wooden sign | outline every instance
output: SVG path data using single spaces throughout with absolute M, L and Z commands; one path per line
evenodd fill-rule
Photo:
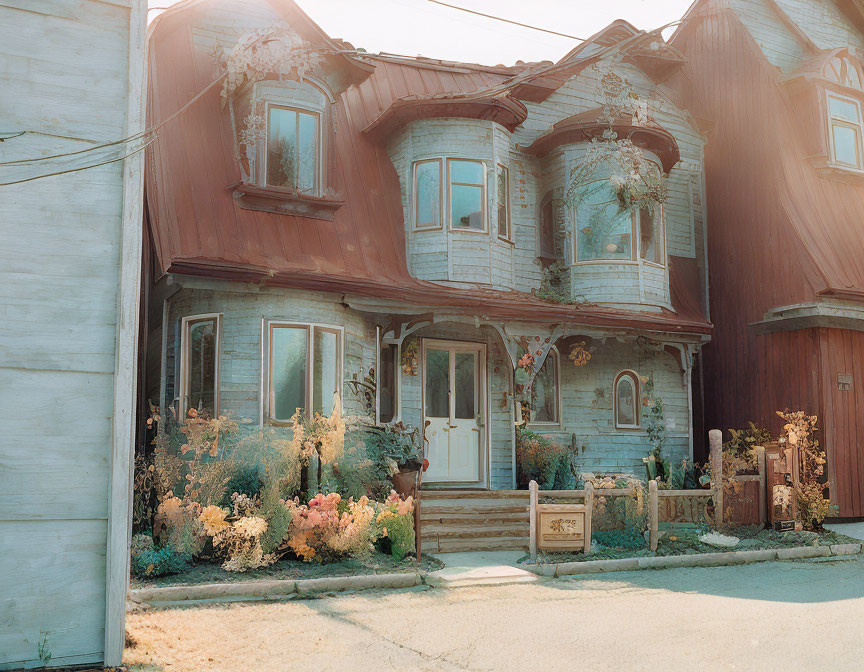
M 590 543 L 590 533 L 586 528 L 586 506 L 582 504 L 538 504 L 536 508 L 537 512 L 537 544 L 540 550 L 559 551 L 586 551 L 586 543 Z

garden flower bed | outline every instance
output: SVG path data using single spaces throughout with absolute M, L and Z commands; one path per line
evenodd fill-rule
M 398 563 L 391 555 L 375 551 L 364 559 L 349 558 L 341 561 L 325 564 L 312 563 L 293 559 L 284 558 L 265 568 L 251 570 L 241 573 L 225 571 L 218 564 L 208 563 L 197 563 L 182 573 L 151 578 L 133 578 L 131 584 L 132 589 L 181 585 L 195 585 L 209 583 L 227 583 L 260 580 L 291 580 L 382 574 L 438 571 L 444 564 L 432 556 L 424 555 L 419 563 L 412 557 L 406 558 Z

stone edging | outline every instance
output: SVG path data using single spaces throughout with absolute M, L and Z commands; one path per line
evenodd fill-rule
M 281 599 L 320 593 L 381 588 L 404 588 L 422 584 L 421 574 L 414 572 L 399 573 L 360 575 L 291 580 L 270 580 L 157 587 L 130 589 L 128 596 L 130 601 L 136 605 L 175 606 L 205 602 L 250 601 L 254 600 Z
M 670 556 L 641 557 L 631 558 L 598 560 L 552 564 L 525 564 L 524 568 L 546 577 L 556 577 L 572 575 L 680 567 L 702 567 L 735 565 L 769 561 L 820 557 L 853 555 L 861 553 L 863 544 L 837 544 L 828 546 L 806 546 L 776 549 L 750 550 Z

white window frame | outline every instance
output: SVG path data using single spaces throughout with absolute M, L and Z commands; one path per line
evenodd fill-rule
M 838 167 L 849 170 L 864 170 L 864 120 L 862 120 L 862 111 L 861 104 L 858 99 L 840 94 L 826 89 L 826 109 L 827 127 L 831 164 Z M 851 129 L 856 133 L 857 143 L 856 152 L 858 164 L 854 165 L 838 161 L 836 155 L 834 132 L 834 124 Z M 830 105 L 832 97 L 838 100 L 853 103 L 856 107 L 858 114 L 858 123 L 851 122 L 832 116 Z
M 269 184 L 268 177 L 269 138 L 270 116 L 271 110 L 275 108 L 313 115 L 316 120 L 316 151 L 313 190 L 301 191 L 295 187 L 294 189 L 300 193 L 316 196 L 320 195 L 323 175 L 323 111 L 297 102 L 287 103 L 267 99 L 265 107 L 265 136 L 263 140 L 263 172 L 261 182 L 262 186 L 279 189 L 284 187 Z M 299 141 L 296 151 L 299 171 Z M 299 116 L 296 126 L 299 130 Z
M 653 267 L 660 268 L 665 268 L 667 264 L 666 242 L 665 210 L 663 204 L 656 204 L 654 215 L 656 224 L 659 219 L 659 241 L 661 245 L 661 262 L 654 262 L 643 257 L 640 214 L 642 208 L 634 209 L 634 216 L 636 219 L 636 231 L 638 235 L 638 253 L 640 262 Z
M 614 426 L 616 430 L 640 430 L 642 426 L 640 377 L 634 370 L 623 370 L 618 373 L 614 380 L 612 394 Z M 618 419 L 619 414 L 618 399 L 618 386 L 621 379 L 626 377 L 630 379 L 633 387 L 634 399 L 634 413 L 636 424 L 632 424 L 620 423 Z
M 180 361 L 179 370 L 179 380 L 176 386 L 178 390 L 178 419 L 184 420 L 188 411 L 189 381 L 189 330 L 195 323 L 207 321 L 216 321 L 216 353 L 214 367 L 214 406 L 212 410 L 214 417 L 218 416 L 220 408 L 220 371 L 222 328 L 222 313 L 206 313 L 181 317 L 179 352 Z
M 262 416 L 266 424 L 287 426 L 291 424 L 290 418 L 284 419 L 272 417 L 272 410 L 275 406 L 274 402 L 273 377 L 272 367 L 273 363 L 272 351 L 273 341 L 273 328 L 286 328 L 305 329 L 307 341 L 306 387 L 305 412 L 307 417 L 311 417 L 314 412 L 312 407 L 314 396 L 314 333 L 316 328 L 337 333 L 339 350 L 337 370 L 338 376 L 337 387 L 340 397 L 340 402 L 344 400 L 344 361 L 345 355 L 344 340 L 344 327 L 329 324 L 279 320 L 268 320 L 265 325 L 266 343 L 263 353 L 262 369 L 265 373 L 264 390 L 262 401 Z
M 488 173 L 487 162 L 481 159 L 466 157 L 446 157 L 447 202 L 446 213 L 449 230 L 454 232 L 489 235 Z M 452 186 L 460 186 L 481 187 L 481 211 L 483 223 L 483 229 L 454 226 L 452 208 Z M 480 184 L 455 182 L 451 181 L 451 165 L 453 161 L 458 161 L 478 163 L 482 166 L 483 172 Z
M 496 223 L 496 233 L 499 240 L 509 243 L 513 242 L 512 220 L 511 207 L 511 189 L 510 171 L 508 166 L 500 163 L 496 164 L 495 181 L 495 201 Z M 504 201 L 506 216 L 505 236 L 502 236 L 500 231 L 501 227 L 499 205 L 501 202 L 501 196 L 498 192 L 499 181 L 498 176 L 499 171 L 503 171 L 505 176 L 505 193 L 506 200 Z
M 560 427 L 563 421 L 562 417 L 563 411 L 561 402 L 562 398 L 562 388 L 561 375 L 560 354 L 556 346 L 552 346 L 549 351 L 544 361 L 543 366 L 552 358 L 554 368 L 556 385 L 555 389 L 556 417 L 555 421 L 538 421 L 534 420 L 534 409 L 532 405 L 530 408 L 530 417 L 528 425 L 532 427 Z
M 444 159 L 440 157 L 432 157 L 434 158 L 420 159 L 412 162 L 412 168 L 412 231 L 417 232 L 438 231 L 442 230 L 444 223 L 444 184 L 445 178 L 444 163 Z M 422 163 L 438 163 L 439 181 L 438 208 L 438 226 L 418 226 L 418 213 L 419 207 L 417 174 L 418 168 Z

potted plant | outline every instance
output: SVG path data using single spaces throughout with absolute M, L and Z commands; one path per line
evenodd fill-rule
M 415 427 L 400 422 L 394 424 L 382 425 L 371 428 L 369 436 L 372 451 L 378 454 L 379 458 L 391 464 L 393 487 L 403 497 L 412 496 L 416 497 L 419 471 L 424 471 L 428 466 L 428 461 L 423 458 L 419 437 L 419 430 Z

